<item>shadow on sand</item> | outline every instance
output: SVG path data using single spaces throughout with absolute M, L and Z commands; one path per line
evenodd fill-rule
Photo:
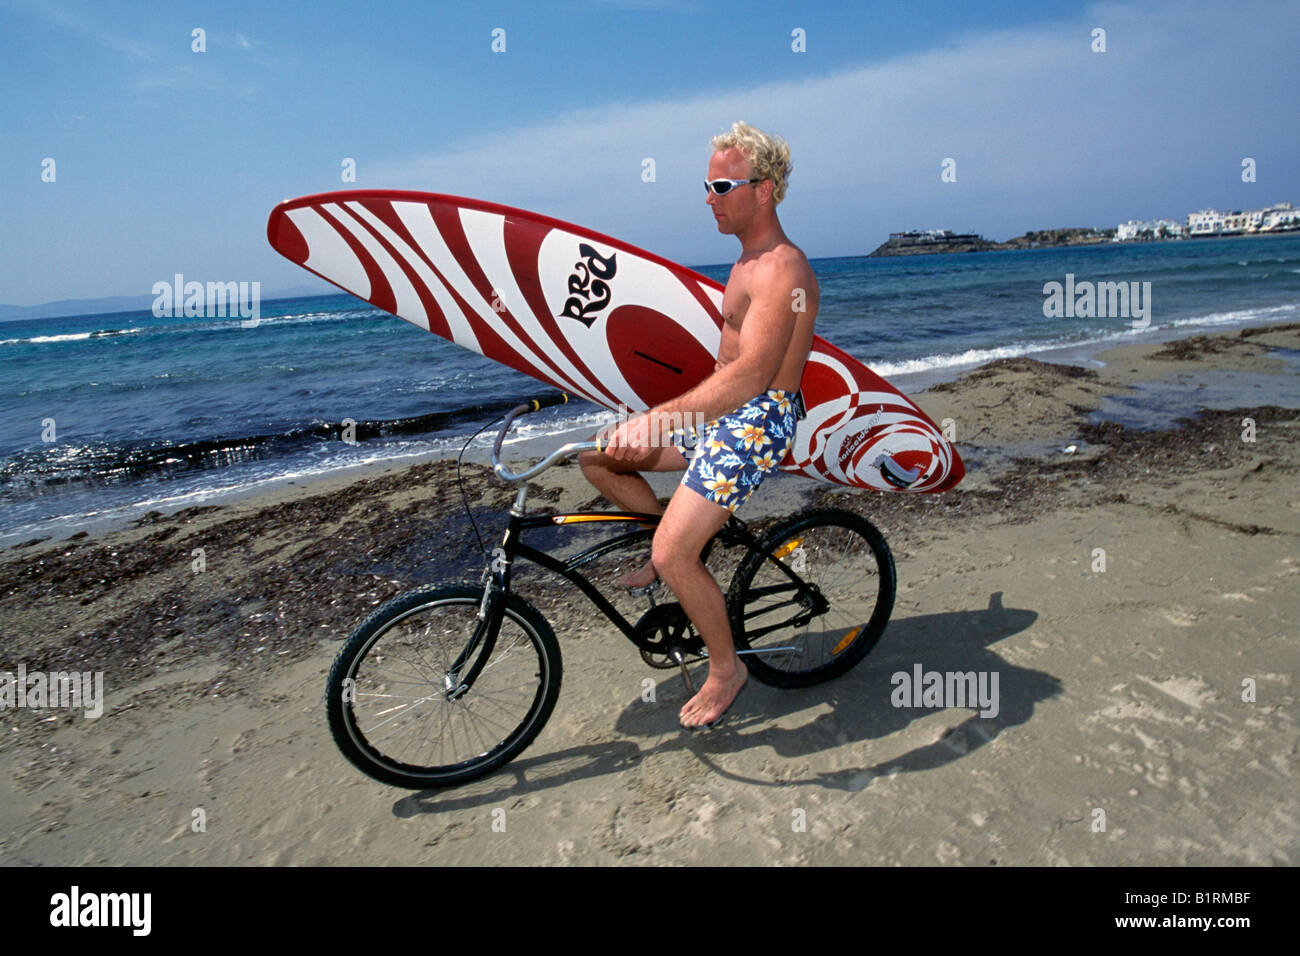
M 677 712 L 688 695 L 679 673 L 665 670 L 655 689 L 656 701 L 647 703 L 638 696 L 627 705 L 614 724 L 620 738 L 539 754 L 537 744 L 492 776 L 455 789 L 422 791 L 400 798 L 393 807 L 397 817 L 484 805 L 629 770 L 648 758 L 680 749 L 690 750 L 722 776 L 756 786 L 809 785 L 849 791 L 864 790 L 875 777 L 934 769 L 956 760 L 994 740 L 1003 729 L 1028 722 L 1037 703 L 1060 693 L 1061 683 L 1050 674 L 1010 665 L 991 649 L 994 644 L 1029 627 L 1037 618 L 1037 611 L 1002 607 L 1002 592 L 994 592 L 984 609 L 894 619 L 873 652 L 848 674 L 827 683 L 802 690 L 780 690 L 750 680 L 718 729 L 696 734 L 679 727 Z M 869 756 L 869 742 L 883 740 L 904 731 L 912 722 L 936 712 L 934 707 L 893 706 L 894 673 L 911 673 L 918 663 L 926 672 L 995 672 L 999 675 L 997 716 L 981 717 L 972 701 L 969 717 L 938 740 L 884 761 L 800 778 L 749 777 L 720 766 L 718 758 L 756 748 L 770 748 L 780 758 L 793 762 L 831 748 L 861 743 Z M 789 727 L 796 715 L 806 711 L 817 714 L 805 723 Z

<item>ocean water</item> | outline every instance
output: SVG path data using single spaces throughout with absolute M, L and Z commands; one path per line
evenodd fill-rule
M 0 545 L 72 531 L 95 520 L 199 503 L 273 482 L 379 461 L 399 461 L 460 448 L 468 436 L 525 397 L 549 388 L 341 294 L 263 302 L 260 324 L 245 329 L 238 318 L 158 318 L 148 311 L 0 322 Z M 1300 235 L 873 259 L 861 257 L 813 260 L 822 295 L 817 332 L 911 393 L 994 358 L 1023 355 L 1073 360 L 1115 345 L 1300 318 Z M 1044 315 L 1044 284 L 1068 280 L 1150 284 L 1149 328 L 1132 329 L 1134 316 Z M 521 435 L 536 438 L 607 419 L 598 408 L 581 402 L 531 417 Z M 725 282 L 728 266 L 698 267 L 699 271 Z

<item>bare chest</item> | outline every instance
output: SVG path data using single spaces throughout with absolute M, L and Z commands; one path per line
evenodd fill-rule
M 725 364 L 735 359 L 739 352 L 739 337 L 744 318 L 750 304 L 750 297 L 746 291 L 734 283 L 729 283 L 724 293 L 721 308 L 724 323 L 722 329 L 718 358 L 719 364 Z

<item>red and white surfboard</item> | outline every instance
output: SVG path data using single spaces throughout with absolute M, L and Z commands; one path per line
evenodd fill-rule
M 390 190 L 354 190 L 285 200 L 272 211 L 266 228 L 270 244 L 285 257 L 352 294 L 415 325 L 551 385 L 611 409 L 642 410 L 687 391 L 713 372 L 720 339 L 723 286 L 687 268 L 593 231 L 514 208 L 454 196 Z M 800 383 L 808 413 L 781 468 L 827 482 L 889 491 L 938 492 L 953 487 L 965 474 L 959 455 L 931 420 L 899 391 L 860 362 L 817 337 Z

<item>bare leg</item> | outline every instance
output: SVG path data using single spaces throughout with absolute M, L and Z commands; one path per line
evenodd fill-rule
M 581 453 L 578 460 L 585 477 L 614 505 L 621 510 L 659 515 L 663 510 L 649 484 L 639 472 L 646 471 L 680 471 L 685 469 L 687 464 L 682 452 L 676 447 L 655 448 L 642 458 L 630 462 L 615 460 L 603 453 L 591 451 Z M 656 574 L 653 558 L 635 573 L 620 580 L 620 585 L 626 587 L 641 587 L 655 580 Z
M 669 504 L 654 538 L 652 561 L 661 576 L 670 587 L 707 646 L 709 654 L 708 677 L 698 693 L 683 706 L 679 717 L 683 726 L 695 727 L 718 720 L 732 703 L 747 679 L 747 670 L 736 653 L 730 622 L 721 589 L 699 557 L 707 541 L 727 522 L 729 511 L 685 486 L 679 486 Z

